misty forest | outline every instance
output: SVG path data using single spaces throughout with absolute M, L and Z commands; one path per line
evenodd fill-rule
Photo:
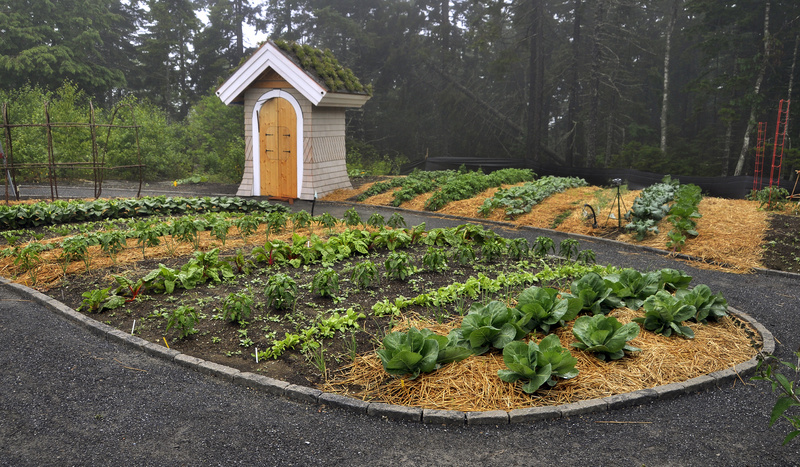
M 542 166 L 631 168 L 676 175 L 724 176 L 752 174 L 758 122 L 767 123 L 767 154 L 775 132 L 779 103 L 796 95 L 797 56 L 800 43 L 800 3 L 795 0 L 356 0 L 231 0 L 100 1 L 96 0 L 5 0 L 0 7 L 0 98 L 9 124 L 43 123 L 45 116 L 57 122 L 135 122 L 139 132 L 119 131 L 110 134 L 108 156 L 114 166 L 134 163 L 130 147 L 138 142 L 149 180 L 171 180 L 200 174 L 216 182 L 236 183 L 241 180 L 244 156 L 242 107 L 223 105 L 213 92 L 254 49 L 253 35 L 296 42 L 328 50 L 364 84 L 371 86 L 373 96 L 362 109 L 348 111 L 348 170 L 377 175 L 395 173 L 426 157 L 509 159 Z M 39 127 L 15 128 L 13 139 L 15 162 L 42 162 L 47 154 L 44 131 Z M 77 127 L 53 133 L 55 157 L 77 162 L 91 151 L 88 131 Z M 783 166 L 800 169 L 800 151 L 790 144 L 798 129 L 790 123 Z

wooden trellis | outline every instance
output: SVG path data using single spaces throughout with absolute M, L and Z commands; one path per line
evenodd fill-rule
M 2 125 L 5 141 L 5 150 L 4 159 L 6 173 L 5 194 L 6 202 L 12 195 L 14 199 L 19 200 L 19 189 L 13 189 L 9 194 L 9 188 L 18 187 L 16 180 L 17 171 L 23 169 L 47 169 L 47 176 L 50 186 L 52 200 L 59 198 L 58 189 L 57 169 L 89 169 L 93 172 L 94 190 L 95 199 L 102 195 L 102 184 L 107 170 L 130 169 L 138 169 L 139 175 L 139 186 L 136 197 L 140 196 L 143 183 L 144 165 L 142 161 L 139 140 L 139 127 L 136 123 L 133 107 L 129 105 L 125 105 L 116 107 L 108 124 L 99 124 L 95 122 L 95 111 L 90 101 L 90 123 L 50 122 L 49 103 L 44 104 L 45 124 L 12 124 L 8 117 L 8 103 L 2 103 Z M 91 136 L 91 162 L 67 161 L 55 161 L 52 132 L 53 128 L 69 128 L 88 128 Z M 37 127 L 45 129 L 47 148 L 47 162 L 15 163 L 13 157 L 13 139 L 12 128 Z M 105 163 L 111 132 L 113 128 L 129 128 L 134 129 L 138 164 L 121 166 L 106 167 Z M 114 121 L 122 107 L 130 108 L 132 125 L 114 125 Z M 106 129 L 105 144 L 101 154 L 98 148 L 97 137 L 98 129 Z M 3 154 L 1 146 L 0 154 Z

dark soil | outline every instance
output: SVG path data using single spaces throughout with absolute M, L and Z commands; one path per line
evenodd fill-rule
M 760 246 L 764 249 L 763 264 L 765 268 L 793 272 L 800 272 L 800 216 L 791 215 L 773 214 L 770 218 L 770 226 L 765 236 L 764 243 Z
M 189 290 L 177 289 L 171 294 L 143 292 L 122 307 L 97 314 L 82 310 L 95 319 L 145 339 L 163 345 L 166 339 L 170 347 L 184 353 L 245 371 L 256 372 L 296 384 L 314 386 L 324 381 L 312 353 L 301 354 L 299 346 L 276 359 L 255 361 L 256 347 L 262 352 L 289 333 L 295 333 L 337 310 L 341 316 L 349 307 L 369 317 L 358 321 L 359 330 L 343 330 L 324 340 L 326 370 L 329 375 L 352 361 L 353 355 L 374 349 L 393 325 L 392 317 L 377 318 L 369 312 L 376 302 L 401 296 L 413 297 L 482 273 L 490 277 L 517 269 L 516 262 L 506 260 L 489 262 L 480 260 L 472 264 L 461 266 L 451 260 L 446 271 L 438 273 L 423 270 L 421 259 L 428 247 L 417 244 L 406 250 L 420 271 L 403 281 L 386 279 L 384 262 L 390 252 L 386 251 L 355 257 L 331 267 L 340 275 L 340 289 L 333 299 L 310 291 L 314 274 L 322 269 L 318 266 L 298 268 L 256 265 L 249 274 L 239 274 L 234 280 L 224 283 L 202 286 Z M 96 270 L 71 277 L 67 281 L 45 292 L 74 309 L 81 308 L 84 292 L 118 285 L 112 276 L 121 275 L 133 281 L 158 268 L 158 262 L 177 270 L 191 258 L 183 257 L 157 260 L 147 260 L 125 266 L 125 271 Z M 279 272 L 285 273 L 294 279 L 298 286 L 298 295 L 293 309 L 279 310 L 267 306 L 264 289 L 269 277 Z M 255 297 L 255 310 L 244 326 L 223 319 L 223 303 L 228 295 L 245 290 Z M 166 315 L 182 305 L 195 307 L 201 318 L 195 328 L 197 333 L 181 339 L 175 326 L 167 331 Z M 374 262 L 381 277 L 379 284 L 360 291 L 349 281 L 353 264 L 369 260 Z M 431 308 L 413 307 L 403 310 L 406 315 L 415 313 L 440 322 L 456 317 L 451 306 L 445 311 Z M 462 310 L 470 307 L 471 303 L 462 304 Z

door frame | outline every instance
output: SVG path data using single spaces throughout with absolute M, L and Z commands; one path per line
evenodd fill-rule
M 304 145 L 303 128 L 303 114 L 299 103 L 296 98 L 284 90 L 279 89 L 275 89 L 262 94 L 257 100 L 254 106 L 251 118 L 251 123 L 252 127 L 251 134 L 253 153 L 252 161 L 253 165 L 253 196 L 261 196 L 260 175 L 260 159 L 261 155 L 260 148 L 259 125 L 258 116 L 263 105 L 269 100 L 276 98 L 282 98 L 288 101 L 294 109 L 297 123 L 296 134 L 297 186 L 297 193 L 296 197 L 299 199 L 302 191 L 303 169 L 303 162 L 304 156 L 303 149 Z

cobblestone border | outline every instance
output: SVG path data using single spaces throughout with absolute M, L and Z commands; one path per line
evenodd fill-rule
M 598 399 L 585 400 L 563 405 L 515 409 L 508 412 L 501 410 L 474 412 L 426 409 L 365 401 L 294 384 L 249 372 L 243 372 L 227 366 L 190 356 L 131 335 L 93 319 L 38 291 L 0 277 L 0 284 L 28 296 L 34 301 L 106 340 L 142 351 L 149 355 L 173 362 L 188 369 L 212 376 L 234 384 L 257 389 L 298 402 L 332 407 L 391 420 L 417 422 L 429 424 L 466 425 L 528 423 L 540 420 L 561 418 L 634 406 L 661 399 L 665 400 L 719 386 L 754 374 L 758 361 L 756 357 L 727 369 L 718 371 L 682 382 L 674 383 Z M 763 341 L 762 352 L 773 353 L 775 349 L 775 339 L 769 331 L 748 314 L 729 308 L 729 312 L 754 328 Z

